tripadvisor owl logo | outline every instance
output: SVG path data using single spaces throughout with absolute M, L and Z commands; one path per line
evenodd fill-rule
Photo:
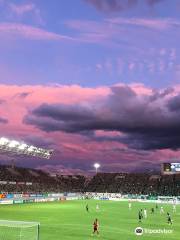
M 145 235 L 148 234 L 171 234 L 173 233 L 173 229 L 164 229 L 166 228 L 162 229 L 154 229 L 144 228 L 144 229 L 140 227 L 136 227 L 134 233 L 135 231 L 135 234 L 139 236 L 145 234 Z
M 140 236 L 141 235 L 143 234 L 143 228 L 139 227 L 138 226 L 135 230 L 135 234 Z

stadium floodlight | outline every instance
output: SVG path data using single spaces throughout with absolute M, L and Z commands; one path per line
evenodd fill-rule
M 1 139 L 0 137 L 0 145 L 2 144 L 6 144 L 10 141 L 6 138 L 2 137 Z
M 18 141 L 13 140 L 9 142 L 9 147 L 12 148 L 16 147 L 16 146 L 20 144 L 17 142 Z
M 7 152 L 22 155 L 27 155 L 36 157 L 40 157 L 48 159 L 50 158 L 53 152 L 53 150 L 52 149 L 48 149 L 40 148 L 30 145 L 26 144 L 27 143 L 22 143 L 15 140 L 10 140 L 4 137 L 1 137 L 0 140 L 0 152 Z
M 95 170 L 96 168 L 96 173 L 97 173 L 100 166 L 100 164 L 99 163 L 95 163 L 94 166 Z
M 19 147 L 20 150 L 23 150 L 29 146 L 26 144 L 21 144 Z

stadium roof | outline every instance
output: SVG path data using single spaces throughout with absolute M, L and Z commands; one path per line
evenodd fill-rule
M 22 155 L 20 154 L 25 155 L 37 157 L 40 157 L 48 159 L 50 158 L 53 152 L 52 148 L 51 150 L 50 150 L 42 148 L 39 148 L 32 145 L 27 145 L 29 144 L 19 142 L 15 140 L 10 140 L 4 137 L 1 137 L 0 140 L 0 152 L 7 152 Z

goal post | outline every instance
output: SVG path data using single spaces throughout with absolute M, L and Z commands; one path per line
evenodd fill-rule
M 39 240 L 40 223 L 38 222 L 34 222 L 18 221 L 0 220 L 0 240 Z

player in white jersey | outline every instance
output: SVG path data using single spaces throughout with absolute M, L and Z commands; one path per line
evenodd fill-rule
M 164 213 L 164 209 L 162 205 L 160 208 L 160 214 L 163 214 Z
M 144 212 L 144 217 L 146 220 L 147 216 L 147 209 L 145 207 Z
M 96 211 L 99 211 L 99 205 L 97 203 L 96 207 Z
M 129 210 L 133 209 L 132 208 L 132 205 L 130 201 L 128 204 Z
M 173 213 L 176 213 L 176 206 L 177 205 L 173 204 Z

